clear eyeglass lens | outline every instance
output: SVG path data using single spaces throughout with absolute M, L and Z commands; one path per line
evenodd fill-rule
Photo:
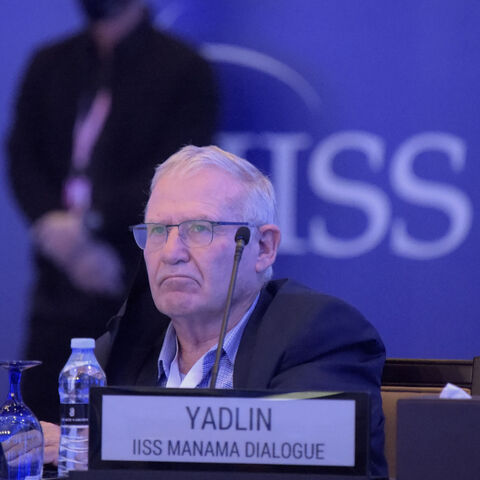
M 211 223 L 207 221 L 188 221 L 180 224 L 179 229 L 179 233 L 184 242 L 189 246 L 205 246 L 209 244 L 212 240 L 213 236 L 213 227 Z
M 137 244 L 141 249 L 145 249 L 146 245 L 147 237 L 147 227 L 144 225 L 138 225 L 134 227 L 133 228 L 133 232 L 134 238 Z
M 145 247 L 147 246 L 155 248 L 161 246 L 165 243 L 168 233 L 167 226 L 160 224 L 147 224 L 146 227 L 145 243 Z

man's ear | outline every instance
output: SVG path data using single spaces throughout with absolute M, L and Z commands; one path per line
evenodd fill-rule
M 264 271 L 274 263 L 275 261 L 281 238 L 280 230 L 278 226 L 273 224 L 266 224 L 258 227 L 259 240 L 258 238 L 259 249 L 256 264 L 256 272 L 260 273 Z

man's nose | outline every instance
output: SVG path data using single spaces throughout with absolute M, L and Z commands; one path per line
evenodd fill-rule
M 185 245 L 180 236 L 178 227 L 173 227 L 169 229 L 167 237 L 164 245 L 161 250 L 162 258 L 165 263 L 174 264 L 183 261 L 183 262 L 188 261 L 189 257 L 189 251 L 187 246 Z

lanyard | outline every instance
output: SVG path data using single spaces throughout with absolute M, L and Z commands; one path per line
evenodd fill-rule
M 105 89 L 100 89 L 96 94 L 90 107 L 85 115 L 79 115 L 76 121 L 73 133 L 72 160 L 72 172 L 67 179 L 64 185 L 63 198 L 64 206 L 68 209 L 84 213 L 90 208 L 91 204 L 92 187 L 90 179 L 86 174 L 86 170 L 90 162 L 92 151 L 104 126 L 111 107 L 111 94 L 109 90 Z

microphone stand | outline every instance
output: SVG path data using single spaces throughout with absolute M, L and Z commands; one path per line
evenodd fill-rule
M 234 290 L 237 276 L 238 268 L 243 252 L 244 247 L 248 244 L 250 237 L 250 230 L 246 227 L 243 226 L 238 229 L 235 236 L 236 247 L 235 250 L 233 266 L 227 296 L 226 304 L 222 321 L 217 348 L 215 362 L 212 371 L 211 379 L 209 389 L 215 389 L 216 385 L 220 360 L 223 348 L 231 305 Z

